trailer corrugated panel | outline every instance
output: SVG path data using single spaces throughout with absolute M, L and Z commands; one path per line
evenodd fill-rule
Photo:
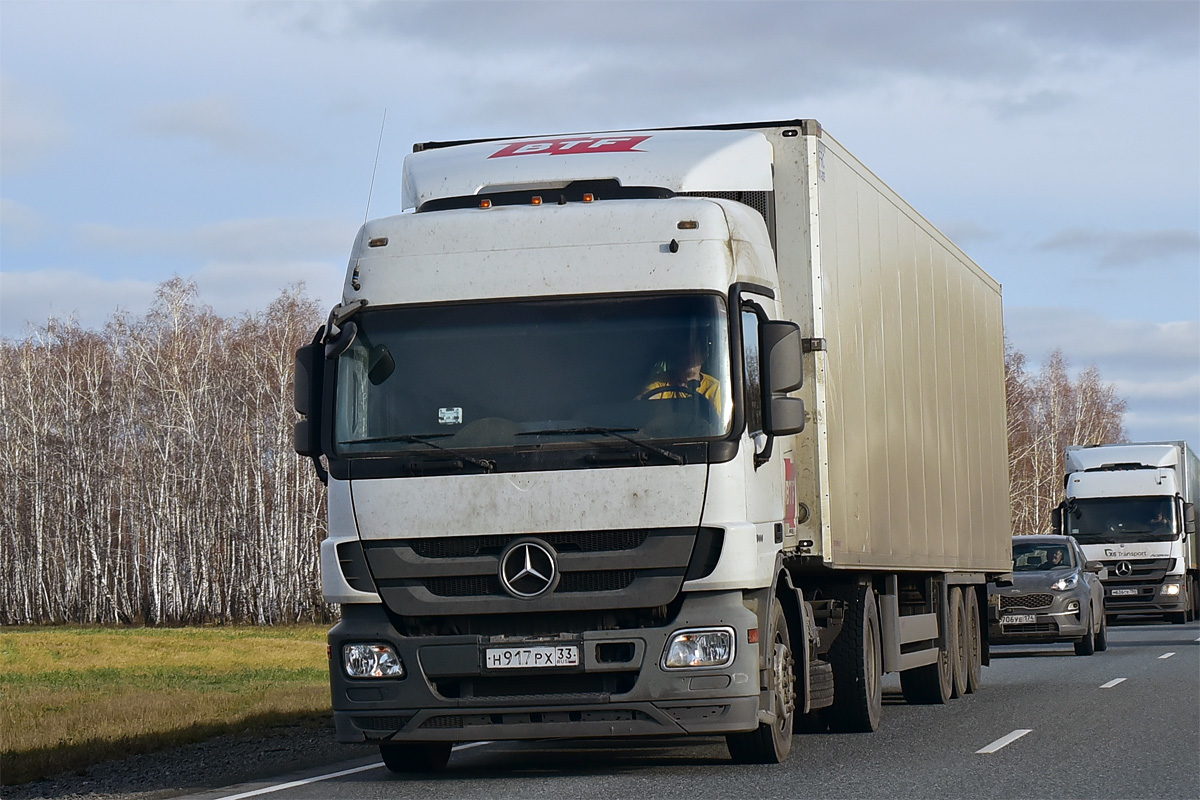
M 827 134 L 812 126 L 801 136 L 782 136 L 783 128 L 763 130 L 775 147 L 777 240 L 784 308 L 827 349 L 807 356 L 808 380 L 802 394 L 814 419 L 795 441 L 799 497 L 818 498 L 798 536 L 810 540 L 827 565 L 854 569 L 1008 571 L 1011 536 L 1003 362 L 1002 297 L 997 283 Z

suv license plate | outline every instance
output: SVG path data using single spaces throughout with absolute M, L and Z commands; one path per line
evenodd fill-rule
M 531 668 L 575 667 L 579 665 L 579 648 L 575 646 L 531 646 L 533 647 L 487 648 L 485 652 L 485 666 L 489 669 Z
M 1029 614 L 1027 615 L 1007 615 L 1002 617 L 1000 621 L 1001 626 L 1008 625 L 1031 624 L 1036 623 L 1036 615 Z

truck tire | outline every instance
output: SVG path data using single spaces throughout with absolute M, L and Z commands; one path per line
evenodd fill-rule
M 386 767 L 393 773 L 423 773 L 440 771 L 447 765 L 453 746 L 452 742 L 387 742 L 380 744 L 380 753 Z
M 957 650 L 956 631 L 947 620 L 943 622 L 946 632 L 947 646 L 939 652 L 937 659 L 934 663 L 899 672 L 903 696 L 910 705 L 939 705 L 947 703 L 952 698 L 954 687 L 954 671 L 952 654 Z
M 734 762 L 741 764 L 775 764 L 784 762 L 790 753 L 796 704 L 794 658 L 790 644 L 790 635 L 782 605 L 778 597 L 772 597 L 768 640 L 771 644 L 770 661 L 768 668 L 768 690 L 773 697 L 775 719 L 773 724 L 760 723 L 757 729 L 749 732 L 726 734 L 727 747 Z
M 837 732 L 871 732 L 878 729 L 882 711 L 882 655 L 878 609 L 873 589 L 869 586 L 854 585 L 834 588 L 826 592 L 829 597 L 843 601 L 846 609 L 842 630 L 829 649 L 828 660 L 832 667 L 834 679 L 834 703 L 820 712 L 831 730 Z
M 953 673 L 953 683 L 952 698 L 958 698 L 964 696 L 967 692 L 967 677 L 969 656 L 968 651 L 968 634 L 966 628 L 965 602 L 962 589 L 958 586 L 954 586 L 950 591 L 948 606 L 950 620 L 949 624 L 954 633 L 955 647 L 951 650 Z
M 982 624 L 980 620 L 980 609 L 977 590 L 973 587 L 969 587 L 964 591 L 966 628 L 968 643 L 968 664 L 966 693 L 974 693 L 981 687 L 983 646 L 982 635 Z
M 1095 625 L 1094 610 L 1089 606 L 1088 622 L 1085 635 L 1073 645 L 1076 655 L 1085 656 L 1093 655 L 1095 651 Z

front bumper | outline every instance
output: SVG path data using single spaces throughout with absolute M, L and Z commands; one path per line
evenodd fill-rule
M 1091 633 L 1088 629 L 1086 611 L 1089 600 L 1074 594 L 1002 594 L 1002 608 L 992 609 L 989 627 L 989 640 L 994 644 L 1017 643 L 1044 643 L 1076 641 Z
M 760 627 L 755 614 L 743 604 L 740 591 L 688 596 L 675 620 L 659 628 L 588 632 L 568 638 L 513 641 L 473 635 L 410 637 L 397 635 L 381 605 L 342 605 L 343 619 L 329 632 L 331 689 L 337 740 L 343 742 L 382 741 L 463 741 L 718 733 L 752 730 L 757 727 L 760 689 L 758 645 L 747 644 L 747 630 Z M 683 628 L 729 625 L 735 630 L 735 656 L 728 667 L 666 671 L 659 664 L 669 635 Z M 568 644 L 580 646 L 579 667 L 488 670 L 482 657 L 486 646 Z M 398 652 L 408 674 L 402 679 L 353 679 L 346 676 L 341 663 L 342 644 L 354 642 L 387 642 Z
M 1186 585 L 1184 577 L 1174 578 L 1170 580 L 1152 583 L 1106 582 L 1104 586 L 1106 612 L 1110 615 L 1126 614 L 1149 615 L 1178 613 L 1187 611 L 1187 597 L 1181 588 Z M 1179 594 L 1169 595 L 1163 593 L 1162 588 L 1167 582 L 1181 586 Z

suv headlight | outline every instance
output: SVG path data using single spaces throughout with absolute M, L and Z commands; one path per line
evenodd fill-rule
M 1059 591 L 1066 591 L 1075 588 L 1078 584 L 1079 578 L 1078 574 L 1074 574 L 1060 579 L 1052 584 L 1052 589 Z
M 716 629 L 697 629 L 678 631 L 670 638 L 663 654 L 662 665 L 664 669 L 676 669 L 725 666 L 732 663 L 735 654 L 734 633 L 733 628 L 718 628 Z
M 343 663 L 346 674 L 353 678 L 402 678 L 406 674 L 401 660 L 390 645 L 381 643 L 371 643 L 369 644 L 348 644 L 343 647 Z

